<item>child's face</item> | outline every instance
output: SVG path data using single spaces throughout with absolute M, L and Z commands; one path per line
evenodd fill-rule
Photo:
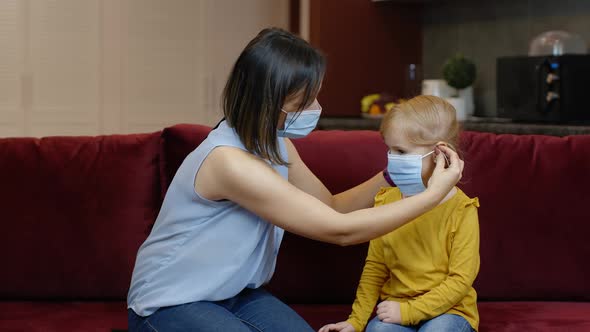
M 427 146 L 412 144 L 400 130 L 396 130 L 393 125 L 384 133 L 384 140 L 389 149 L 389 152 L 396 155 L 403 155 L 407 154 L 418 155 L 424 155 L 434 150 L 436 146 Z M 433 172 L 435 165 L 434 161 L 435 155 L 433 154 L 422 159 L 422 180 L 425 186 L 426 186 L 429 179 Z

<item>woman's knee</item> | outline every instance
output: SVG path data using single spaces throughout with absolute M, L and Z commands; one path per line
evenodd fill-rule
M 242 332 L 251 332 L 250 328 L 246 325 L 237 317 L 226 309 L 220 306 L 210 302 L 194 302 L 187 304 L 169 307 L 161 308 L 151 315 L 147 317 L 141 318 L 142 322 L 138 325 L 136 330 L 130 328 L 130 332 L 136 331 L 140 332 L 169 331 L 192 331 L 215 332 L 231 331 Z
M 307 331 L 312 332 L 314 331 L 304 319 L 290 307 L 266 291 L 261 289 L 255 290 L 248 290 L 240 294 L 228 309 L 247 324 L 261 331 L 283 331 L 287 332 L 292 331 L 302 332 Z
M 132 309 L 128 309 L 128 328 L 129 332 L 152 332 L 156 330 L 152 327 L 152 326 L 148 324 L 147 318 L 142 317 L 136 314 Z

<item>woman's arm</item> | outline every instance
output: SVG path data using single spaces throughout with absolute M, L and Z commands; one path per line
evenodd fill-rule
M 462 171 L 462 163 L 456 155 L 451 155 L 451 166 L 444 170 L 444 160 L 441 153 L 436 171 L 439 175 L 435 182 L 432 178 L 428 189 L 420 194 L 386 206 L 364 209 L 344 214 L 338 212 L 315 197 L 300 190 L 285 180 L 271 167 L 264 161 L 243 150 L 231 147 L 218 147 L 212 151 L 203 163 L 196 177 L 195 188 L 202 196 L 214 200 L 227 199 L 233 201 L 268 221 L 290 232 L 321 241 L 344 245 L 361 243 L 387 233 L 424 213 L 437 205 L 446 194 L 459 179 Z
M 373 206 L 373 199 L 380 188 L 389 185 L 385 180 L 381 172 L 364 182 L 355 187 L 334 196 L 325 186 L 309 169 L 301 159 L 294 145 L 289 139 L 285 139 L 286 144 L 289 156 L 289 161 L 291 165 L 289 169 L 289 182 L 301 190 L 317 198 L 338 212 L 345 213 Z
M 465 297 L 471 288 L 479 270 L 479 231 L 477 209 L 475 205 L 471 205 L 466 207 L 465 215 L 459 224 L 454 236 L 449 261 L 449 272 L 447 277 L 441 284 L 419 297 L 411 301 L 404 303 L 400 303 L 400 310 L 403 325 L 415 325 L 424 320 L 431 319 L 448 311 Z

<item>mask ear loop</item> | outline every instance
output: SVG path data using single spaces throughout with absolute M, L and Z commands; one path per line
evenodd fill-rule
M 281 108 L 281 112 L 285 113 L 286 117 L 285 116 L 285 121 L 283 126 L 283 130 L 287 130 L 295 121 L 299 116 L 299 111 L 294 117 L 293 116 L 287 124 L 287 119 L 289 114 L 290 113 Z
M 425 158 L 434 153 L 434 150 L 422 156 L 422 159 Z

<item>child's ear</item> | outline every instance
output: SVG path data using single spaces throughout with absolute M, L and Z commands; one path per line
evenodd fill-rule
M 443 141 L 438 141 L 435 147 L 435 153 L 433 153 L 434 164 L 435 163 L 436 165 L 436 159 L 439 152 L 440 154 L 440 151 L 436 148 L 439 146 L 451 147 L 449 145 L 449 144 Z M 445 161 L 445 168 L 449 166 L 450 164 L 450 162 L 446 154 L 443 153 L 443 154 Z
M 443 141 L 440 141 L 435 144 L 434 151 L 433 155 L 432 155 L 435 162 L 436 162 L 436 158 L 440 151 L 438 148 L 438 146 L 443 146 L 448 147 L 448 145 L 447 143 Z

